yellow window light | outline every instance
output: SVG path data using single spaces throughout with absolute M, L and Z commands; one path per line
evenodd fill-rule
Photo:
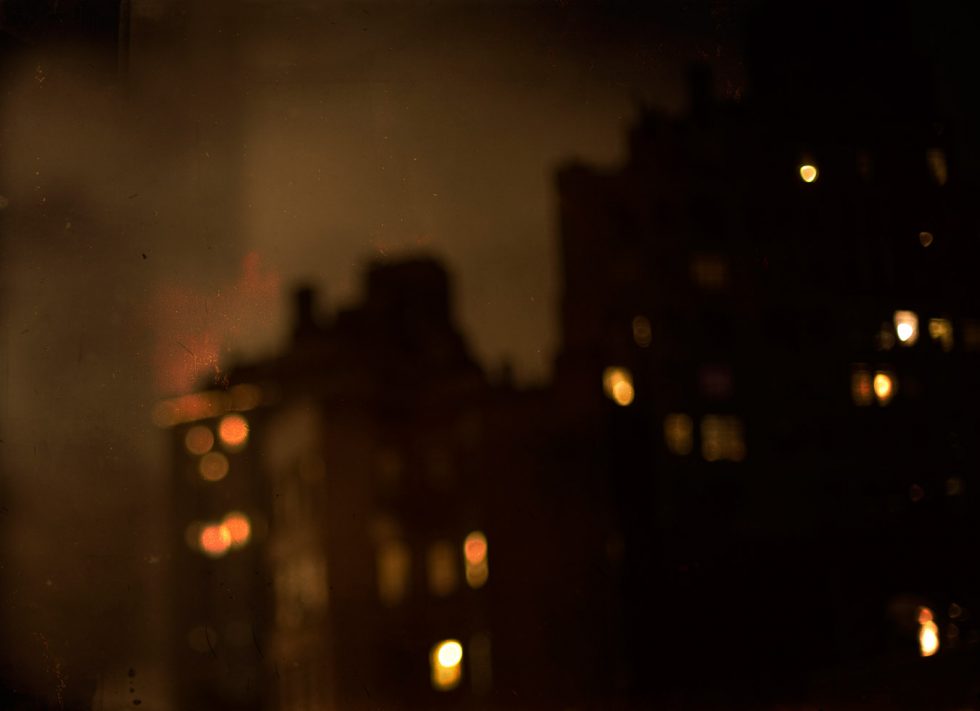
M 461 666 L 463 655 L 463 648 L 459 641 L 451 639 L 442 641 L 434 645 L 430 653 L 431 680 L 433 688 L 442 691 L 448 691 L 458 686 L 461 679 Z

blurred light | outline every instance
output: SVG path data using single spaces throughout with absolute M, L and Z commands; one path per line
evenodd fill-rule
M 947 496 L 957 496 L 961 494 L 963 489 L 963 479 L 956 477 L 951 477 L 946 480 L 946 492 Z
M 487 557 L 487 541 L 485 536 L 482 532 L 476 531 L 469 534 L 466 538 L 464 544 L 464 554 L 467 562 L 474 565 L 484 562 Z
M 882 324 L 876 338 L 876 344 L 879 350 L 891 350 L 894 346 L 896 340 L 893 327 L 886 322 Z
M 448 541 L 437 541 L 429 546 L 427 553 L 427 562 L 428 584 L 430 592 L 439 597 L 445 597 L 452 593 L 457 586 L 458 577 L 454 547 Z
M 873 386 L 874 392 L 880 404 L 885 405 L 893 398 L 895 389 L 893 380 L 891 376 L 883 371 L 879 371 L 874 375 Z
M 957 619 L 961 616 L 962 612 L 962 608 L 954 602 L 949 605 L 948 614 L 951 619 Z
M 229 463 L 227 458 L 223 453 L 213 451 L 204 455 L 199 462 L 199 471 L 202 478 L 208 481 L 214 482 L 219 481 L 227 475 L 229 468 Z
M 222 391 L 209 391 L 190 394 L 162 401 L 156 404 L 152 411 L 153 422 L 160 427 L 171 427 L 181 423 L 219 416 L 228 411 L 231 404 L 231 399 L 227 393 Z
M 920 627 L 918 637 L 919 637 L 920 653 L 923 657 L 933 656 L 939 650 L 939 640 L 938 629 L 933 619 L 933 615 L 930 609 L 926 607 L 920 607 L 918 613 L 918 620 Z
M 934 148 L 928 150 L 926 156 L 927 164 L 934 180 L 940 186 L 945 185 L 948 179 L 948 171 L 945 153 L 942 149 Z
M 386 606 L 394 606 L 403 600 L 408 594 L 411 568 L 411 558 L 409 548 L 399 540 L 386 540 L 380 543 L 377 560 L 378 592 L 379 598 Z
M 245 418 L 237 414 L 231 414 L 222 418 L 219 427 L 219 436 L 223 444 L 230 450 L 235 451 L 241 449 L 245 444 L 249 435 L 249 427 Z
M 635 316 L 632 322 L 633 337 L 636 344 L 642 348 L 646 348 L 651 344 L 652 338 L 652 332 L 649 320 L 643 316 Z
M 488 546 L 486 536 L 481 531 L 474 531 L 467 536 L 464 542 L 463 548 L 465 563 L 465 575 L 467 583 L 471 588 L 480 588 L 486 583 L 489 575 L 488 564 Z
M 899 310 L 894 312 L 894 321 L 895 331 L 899 341 L 908 346 L 912 345 L 917 341 L 918 335 L 918 318 L 914 311 Z
M 707 415 L 702 419 L 701 426 L 702 455 L 706 461 L 712 462 L 716 461 L 727 460 L 738 462 L 743 460 L 746 454 L 741 421 L 735 416 Z
M 248 516 L 240 512 L 230 512 L 223 520 L 222 525 L 229 533 L 231 540 L 231 547 L 238 548 L 245 546 L 248 542 L 251 536 L 251 525 Z
M 852 369 L 851 384 L 852 399 L 857 406 L 868 406 L 872 404 L 874 400 L 874 393 L 872 387 L 872 375 L 867 369 L 857 366 Z
M 262 392 L 260 388 L 254 385 L 248 384 L 240 384 L 232 387 L 229 391 L 229 395 L 231 400 L 230 409 L 240 411 L 245 411 L 253 409 L 262 403 Z
M 945 352 L 951 351 L 953 347 L 953 330 L 950 320 L 942 318 L 931 318 L 928 323 L 928 331 L 931 338 L 940 342 L 942 347 Z
M 211 430 L 206 426 L 200 424 L 189 429 L 185 436 L 185 448 L 192 454 L 199 455 L 203 455 L 210 451 L 214 444 L 214 436 Z
M 664 421 L 664 435 L 666 444 L 670 452 L 679 455 L 689 455 L 693 448 L 693 422 L 691 417 L 685 414 L 675 414 L 667 414 Z
M 950 623 L 947 628 L 947 637 L 951 640 L 956 640 L 959 636 L 959 628 L 955 623 Z
M 461 663 L 463 655 L 462 645 L 456 640 L 445 640 L 435 645 L 430 652 L 431 680 L 433 687 L 438 690 L 445 691 L 451 690 L 459 684 L 461 677 Z
M 691 275 L 696 284 L 705 289 L 716 290 L 724 288 L 728 282 L 728 266 L 726 262 L 720 255 L 712 254 L 701 254 L 694 257 L 691 263 Z
M 913 503 L 917 503 L 923 499 L 925 495 L 924 489 L 920 485 L 914 484 L 910 487 L 909 494 L 910 498 Z
M 200 535 L 199 544 L 202 551 L 211 557 L 217 558 L 226 554 L 230 548 L 232 543 L 232 539 L 231 534 L 225 526 L 217 524 L 212 524 L 203 528 Z
M 930 246 L 933 242 L 934 238 L 932 233 L 927 231 L 921 231 L 919 234 L 919 239 L 921 246 L 925 248 Z
M 605 369 L 603 376 L 603 384 L 606 395 L 620 406 L 627 406 L 634 400 L 634 393 L 632 375 L 628 369 L 619 367 L 610 367 Z
M 818 172 L 815 166 L 809 164 L 800 165 L 799 173 L 803 181 L 807 183 L 812 183 L 817 179 Z

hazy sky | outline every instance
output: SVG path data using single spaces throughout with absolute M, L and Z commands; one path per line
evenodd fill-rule
M 727 4 L 690 11 L 682 2 L 652 12 L 616 3 L 443 3 L 186 2 L 133 0 L 130 60 L 121 77 L 71 47 L 25 47 L 21 64 L 11 65 L 0 112 L 0 214 L 3 226 L 2 335 L 0 350 L 0 452 L 4 473 L 2 533 L 7 547 L 3 604 L 18 663 L 40 688 L 51 689 L 54 659 L 80 679 L 97 672 L 116 673 L 123 691 L 127 666 L 156 664 L 165 551 L 166 435 L 150 426 L 149 409 L 159 396 L 192 387 L 196 376 L 226 367 L 232 350 L 254 355 L 278 350 L 289 325 L 289 288 L 300 279 L 320 285 L 329 310 L 356 300 L 366 262 L 422 249 L 444 258 L 455 280 L 458 319 L 483 363 L 492 369 L 508 357 L 524 382 L 547 377 L 556 346 L 558 276 L 552 174 L 558 164 L 575 156 L 603 166 L 617 163 L 639 99 L 676 111 L 684 103 L 684 67 L 696 59 L 720 68 L 719 93 L 735 91 L 740 64 L 731 46 L 736 20 Z

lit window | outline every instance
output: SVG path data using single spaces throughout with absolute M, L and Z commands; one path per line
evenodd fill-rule
M 377 562 L 378 592 L 380 600 L 387 606 L 394 606 L 403 600 L 408 594 L 411 568 L 411 555 L 408 547 L 400 541 L 392 540 L 386 540 L 379 546 Z
M 707 415 L 702 420 L 701 426 L 702 452 L 703 457 L 710 462 L 725 460 L 736 461 L 742 461 L 745 457 L 745 447 L 741 423 L 739 419 L 733 416 Z
M 438 597 L 443 597 L 452 593 L 457 585 L 457 567 L 455 563 L 455 549 L 449 542 L 439 541 L 430 545 L 427 554 L 427 569 L 429 590 Z
M 605 395 L 621 406 L 627 406 L 634 400 L 634 392 L 632 376 L 628 369 L 619 367 L 611 367 L 605 369 L 603 376 L 603 384 Z
M 932 611 L 927 607 L 919 607 L 918 612 L 919 634 L 918 634 L 921 656 L 926 657 L 935 655 L 939 648 L 939 640 L 938 629 L 934 621 Z
M 933 243 L 934 237 L 932 233 L 927 231 L 921 231 L 919 234 L 919 240 L 922 247 L 929 247 Z
M 894 396 L 896 389 L 894 379 L 891 374 L 884 371 L 877 371 L 873 380 L 873 389 L 880 405 L 884 405 L 888 404 Z
M 946 480 L 946 492 L 947 496 L 958 496 L 962 494 L 964 486 L 962 478 L 956 477 L 951 477 Z
M 932 339 L 939 342 L 943 350 L 947 352 L 951 351 L 953 347 L 953 331 L 951 322 L 947 319 L 941 318 L 933 318 L 929 320 L 928 327 L 929 334 Z
M 208 481 L 214 482 L 219 481 L 227 475 L 229 468 L 229 463 L 227 457 L 223 454 L 219 452 L 209 452 L 203 456 L 199 462 L 199 471 L 202 478 Z
M 863 367 L 859 366 L 855 366 L 852 370 L 851 383 L 851 392 L 854 403 L 859 406 L 870 406 L 874 401 L 875 394 L 873 388 L 873 380 L 870 371 Z
M 941 186 L 945 185 L 948 179 L 948 171 L 946 157 L 944 151 L 938 148 L 928 149 L 926 156 L 927 164 L 932 176 L 937 185 Z
M 430 653 L 431 681 L 434 688 L 441 691 L 447 691 L 456 687 L 461 679 L 461 664 L 463 656 L 463 650 L 461 644 L 456 640 L 445 640 L 434 645 Z
M 185 436 L 185 446 L 188 452 L 197 455 L 201 455 L 205 454 L 211 450 L 214 444 L 214 437 L 212 431 L 207 427 L 200 424 L 189 429 Z
M 894 322 L 895 332 L 900 342 L 908 347 L 915 344 L 918 338 L 918 318 L 914 311 L 899 310 L 894 312 Z
M 247 544 L 251 536 L 251 526 L 249 518 L 244 513 L 238 512 L 230 512 L 225 517 L 221 525 L 229 532 L 232 548 L 241 548 Z
M 817 168 L 810 164 L 805 164 L 800 166 L 799 173 L 802 180 L 807 183 L 812 183 L 817 179 L 818 173 Z
M 728 282 L 728 266 L 725 260 L 719 255 L 702 254 L 694 257 L 691 263 L 691 277 L 698 286 L 710 290 L 716 290 L 724 288 Z
M 636 344 L 643 348 L 647 348 L 652 343 L 652 332 L 649 320 L 643 316 L 635 316 L 632 322 L 633 337 Z
M 236 451 L 244 447 L 249 435 L 249 429 L 247 421 L 241 415 L 235 414 L 231 414 L 222 418 L 219 427 L 219 436 L 224 446 L 232 451 Z
M 687 455 L 693 450 L 693 422 L 691 417 L 685 414 L 668 414 L 664 421 L 664 435 L 666 444 L 670 452 L 679 455 Z
M 489 573 L 488 566 L 488 546 L 486 536 L 481 531 L 474 531 L 466 537 L 463 547 L 465 566 L 465 575 L 467 583 L 471 588 L 478 588 L 483 586 L 487 581 Z
M 232 543 L 232 539 L 231 534 L 226 527 L 220 524 L 212 524 L 202 528 L 200 533 L 199 544 L 201 551 L 207 555 L 216 558 L 225 555 L 231 547 Z

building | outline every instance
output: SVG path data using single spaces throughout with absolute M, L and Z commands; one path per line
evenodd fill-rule
M 750 89 L 738 101 L 716 101 L 708 74 L 692 71 L 690 109 L 683 117 L 647 111 L 632 129 L 626 164 L 607 170 L 571 163 L 557 173 L 563 288 L 561 299 L 562 347 L 557 363 L 555 398 L 598 453 L 595 477 L 610 486 L 612 524 L 622 535 L 623 665 L 632 697 L 767 702 L 804 696 L 820 674 L 884 663 L 891 673 L 934 653 L 938 622 L 943 651 L 975 646 L 977 634 L 965 624 L 962 609 L 973 605 L 974 574 L 962 566 L 974 534 L 968 490 L 976 430 L 977 295 L 973 286 L 975 212 L 969 204 L 967 182 L 919 61 L 911 55 L 894 14 L 859 12 L 838 23 L 824 10 L 809 18 L 794 10 L 771 11 L 757 21 L 750 49 Z M 789 51 L 792 47 L 836 46 L 833 57 Z M 847 35 L 856 24 L 866 30 L 859 45 Z

